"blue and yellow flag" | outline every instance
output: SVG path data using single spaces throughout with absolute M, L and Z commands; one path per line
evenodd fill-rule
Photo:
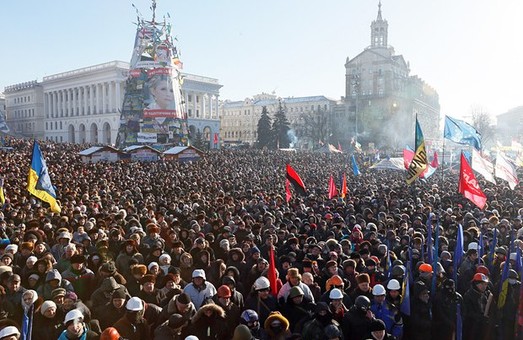
M 417 118 L 416 119 L 415 142 L 415 152 L 414 157 L 411 162 L 408 169 L 407 178 L 407 184 L 410 184 L 414 181 L 424 172 L 428 165 L 428 161 L 423 134 Z
M 56 199 L 55 189 L 52 184 L 45 161 L 43 157 L 38 143 L 34 141 L 31 165 L 29 170 L 27 190 L 33 195 L 41 200 L 50 204 L 51 212 L 60 213 L 61 209 Z
M 2 207 L 5 203 L 4 183 L 4 179 L 2 178 L 0 178 L 0 205 L 2 205 Z

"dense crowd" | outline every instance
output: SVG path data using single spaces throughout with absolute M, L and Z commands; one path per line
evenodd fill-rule
M 385 339 L 458 339 L 456 332 L 462 332 L 463 339 L 522 339 L 523 304 L 520 300 L 523 202 L 521 187 L 511 190 L 507 186 L 479 181 L 488 196 L 488 206 L 481 211 L 457 192 L 457 173 L 438 171 L 434 176 L 407 186 L 404 172 L 371 170 L 361 165 L 361 176 L 352 176 L 348 155 L 251 150 L 213 151 L 195 163 L 149 162 L 82 163 L 78 155 L 83 146 L 48 142 L 40 144 L 62 209 L 60 214 L 51 213 L 48 205 L 30 196 L 26 191 L 32 141 L 10 139 L 11 151 L 2 151 L 0 172 L 3 178 L 6 201 L 0 213 L 0 340 L 11 339 L 191 339 L 344 339 L 348 340 Z M 307 189 L 307 196 L 294 196 L 286 203 L 285 167 L 289 162 L 300 175 Z M 328 176 L 339 178 L 347 173 L 348 196 L 327 199 Z M 463 227 L 463 249 L 457 245 L 458 225 Z

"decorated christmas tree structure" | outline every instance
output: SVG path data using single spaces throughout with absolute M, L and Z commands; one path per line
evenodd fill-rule
M 121 112 L 120 123 L 116 144 L 120 149 L 132 145 L 145 144 L 162 146 L 188 146 L 188 134 L 187 117 L 181 89 L 182 77 L 180 72 L 182 65 L 171 35 L 171 25 L 167 23 L 165 17 L 161 23 L 155 22 L 155 14 L 156 2 L 152 3 L 153 17 L 152 21 L 145 21 L 138 13 L 137 29 L 135 43 L 130 65 L 129 75 L 125 87 L 124 101 Z

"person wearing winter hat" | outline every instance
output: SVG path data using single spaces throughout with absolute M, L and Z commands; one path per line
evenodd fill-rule
M 35 304 L 38 300 L 38 295 L 36 291 L 32 290 L 26 290 L 22 295 L 21 299 L 21 303 L 22 311 L 21 320 L 20 324 L 22 325 L 21 330 L 21 335 L 22 339 L 31 339 L 32 335 L 34 319 L 35 312 L 38 306 Z
M 332 324 L 338 326 L 339 326 L 339 323 L 333 319 L 333 315 L 330 311 L 328 304 L 325 302 L 319 302 L 316 306 L 312 320 L 306 322 L 303 327 L 302 333 L 303 339 L 323 339 L 325 334 L 324 331 L 326 327 Z
M 233 336 L 232 340 L 250 340 L 254 339 L 253 335 L 252 335 L 250 330 L 246 325 L 240 324 L 234 330 Z
M 307 285 L 301 281 L 301 275 L 297 268 L 290 268 L 287 272 L 287 281 L 282 287 L 279 291 L 277 297 L 279 301 L 282 305 L 285 304 L 289 294 L 292 287 L 296 286 L 300 288 L 304 293 L 304 297 L 310 301 L 310 302 L 314 303 L 314 297 L 312 293 Z
M 140 340 L 149 338 L 149 326 L 147 320 L 143 319 L 145 303 L 138 297 L 132 297 L 127 302 L 125 315 L 116 322 L 113 326 L 120 334 L 124 338 L 130 340 Z
M 358 296 L 363 295 L 370 299 L 368 300 L 373 300 L 372 289 L 370 285 L 370 277 L 367 273 L 363 273 L 356 276 L 357 287 L 353 290 L 353 291 L 350 296 L 353 302 Z
M 128 297 L 126 291 L 125 287 L 120 287 L 113 291 L 111 296 L 111 300 L 102 307 L 98 308 L 94 311 L 94 318 L 99 320 L 101 329 L 104 329 L 112 325 L 122 317 L 124 316 L 126 311 L 125 306 L 126 301 Z
M 35 316 L 35 322 L 33 328 L 38 330 L 37 332 L 33 332 L 33 340 L 40 340 L 57 339 L 60 335 L 62 330 L 62 326 L 64 318 L 63 312 L 59 309 L 53 301 L 47 300 L 40 307 L 40 313 Z
M 94 332 L 90 330 L 84 322 L 84 317 L 82 313 L 77 309 L 73 309 L 67 313 L 64 319 L 65 330 L 61 334 L 58 340 L 81 339 L 87 339 L 85 340 L 94 339 L 99 339 L 99 335 Z
M 225 311 L 219 306 L 213 303 L 210 303 L 202 306 L 191 320 L 191 324 L 189 327 L 188 333 L 196 336 L 200 339 L 228 339 L 233 332 L 233 329 L 228 329 Z
M 95 279 L 95 275 L 91 269 L 85 267 L 86 260 L 84 256 L 79 254 L 74 254 L 70 259 L 71 264 L 70 268 L 62 273 L 62 278 L 68 280 L 73 286 L 75 291 L 81 300 L 87 301 L 90 297 L 92 293 Z
M 291 333 L 289 330 L 289 323 L 288 319 L 283 316 L 280 312 L 275 311 L 270 313 L 270 314 L 264 323 L 264 328 L 270 339 L 285 339 L 291 335 Z
M 213 297 L 217 292 L 217 291 L 213 284 L 207 281 L 205 271 L 201 269 L 195 269 L 192 274 L 192 282 L 184 288 L 184 293 L 189 295 L 194 305 L 197 310 L 201 307 L 204 301 Z
M 177 313 L 170 315 L 169 319 L 156 328 L 154 332 L 154 340 L 170 340 L 174 339 L 177 340 L 181 339 L 185 339 L 187 331 L 188 320 L 181 315 Z
M 386 326 L 383 320 L 377 319 L 375 319 L 371 321 L 369 328 L 370 334 L 373 340 L 380 340 L 397 339 L 391 335 L 387 333 Z
M 0 330 L 0 340 L 18 340 L 20 337 L 20 332 L 18 328 L 14 326 L 7 326 L 1 329 Z

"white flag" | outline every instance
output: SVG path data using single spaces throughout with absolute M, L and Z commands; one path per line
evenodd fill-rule
M 482 175 L 486 181 L 496 184 L 494 176 L 494 165 L 480 154 L 476 149 L 472 149 L 472 169 Z
M 497 155 L 495 169 L 495 176 L 502 179 L 506 180 L 508 183 L 510 188 L 513 190 L 519 182 L 514 168 L 501 152 L 498 152 Z

